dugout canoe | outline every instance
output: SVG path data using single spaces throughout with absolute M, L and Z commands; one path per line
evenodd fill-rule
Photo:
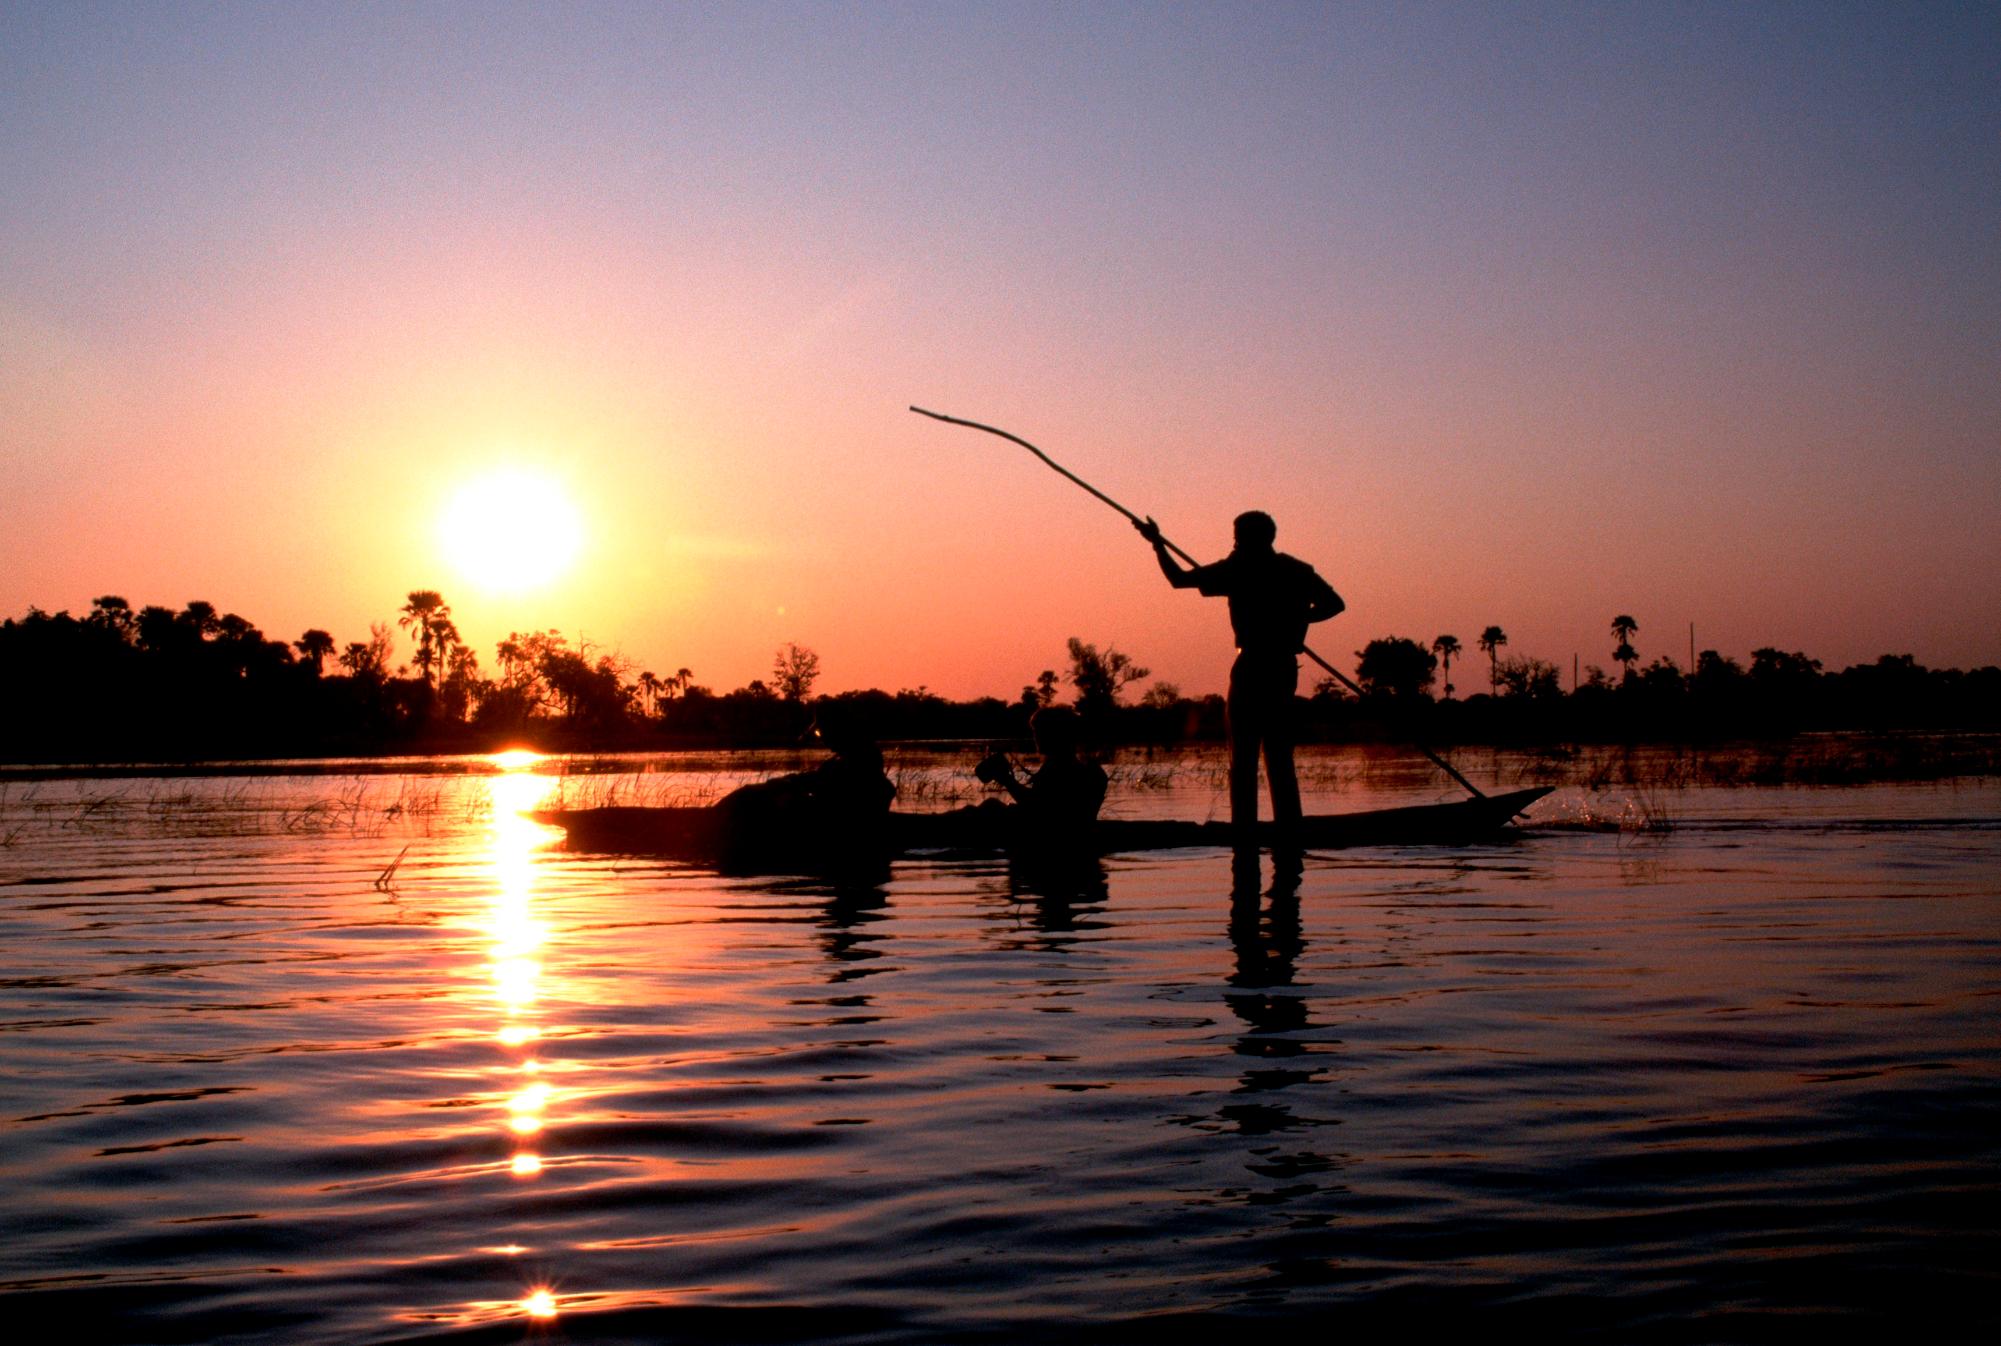
M 743 868 L 785 868 L 923 853 L 995 854 L 1022 840 L 994 827 L 992 818 L 961 812 L 941 814 L 890 813 L 879 835 L 837 839 L 730 835 L 721 812 L 712 808 L 608 807 L 540 810 L 530 815 L 538 822 L 565 830 L 567 849 L 592 852 L 658 855 Z M 1454 845 L 1493 839 L 1551 789 L 1540 787 L 1446 803 L 1307 816 L 1299 839 L 1308 850 L 1380 845 Z M 1089 848 L 1102 855 L 1191 848 L 1231 848 L 1237 840 L 1227 821 L 1100 819 L 1092 832 Z M 1269 822 L 1259 828 L 1259 843 L 1268 846 L 1275 840 Z

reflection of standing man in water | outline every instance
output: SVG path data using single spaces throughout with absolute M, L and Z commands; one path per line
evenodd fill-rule
M 1229 931 L 1236 962 L 1224 996 L 1228 1004 L 1256 1033 L 1283 1033 L 1309 1026 L 1306 997 L 1295 994 L 1271 995 L 1273 988 L 1293 988 L 1296 962 L 1305 949 L 1299 899 L 1301 868 L 1282 858 L 1275 865 L 1268 913 L 1260 907 L 1261 868 L 1259 855 L 1239 853 L 1234 859 Z M 1289 1056 L 1301 1053 L 1301 1044 L 1284 1040 L 1260 1043 L 1248 1040 L 1238 1048 L 1241 1054 L 1255 1056 Z M 1257 1087 L 1274 1087 L 1312 1077 L 1304 1075 Z
M 1159 566 L 1174 588 L 1196 588 L 1203 596 L 1226 596 L 1237 649 L 1227 698 L 1231 751 L 1231 811 L 1233 824 L 1247 833 L 1257 820 L 1257 762 L 1262 750 L 1277 826 L 1282 837 L 1297 831 L 1302 811 L 1293 759 L 1293 705 L 1298 679 L 1298 659 L 1309 624 L 1338 615 L 1346 605 L 1308 563 L 1275 550 L 1276 525 L 1269 515 L 1252 510 L 1234 520 L 1235 547 L 1226 558 L 1210 565 L 1186 569 L 1173 560 L 1152 518 L 1134 525 L 1153 545 Z

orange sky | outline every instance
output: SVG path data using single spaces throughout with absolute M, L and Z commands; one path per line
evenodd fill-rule
M 1313 642 L 1343 666 L 1370 637 L 1508 630 L 1513 653 L 1609 664 L 1611 616 L 1635 615 L 1642 657 L 1702 648 L 1799 647 L 1837 667 L 1893 650 L 1960 667 L 2001 660 L 2001 280 L 1995 13 L 1801 12 L 1784 25 L 1726 6 L 1653 14 L 1259 7 L 1140 16 L 1051 8 L 722 11 L 423 6 L 392 14 L 138 11 L 15 5 L 0 18 L 0 611 L 206 599 L 288 639 L 312 625 L 358 640 L 414 587 L 440 588 L 483 655 L 510 630 L 554 625 L 663 674 L 683 666 L 719 691 L 763 674 L 784 641 L 819 651 L 827 690 L 869 685 L 1011 695 L 1076 637 L 1115 644 L 1190 693 L 1221 689 L 1230 650 L 1221 606 L 1169 591 L 1126 523 L 1012 446 L 909 415 L 910 402 L 1011 428 L 1207 557 L 1226 549 L 1231 515 L 1262 506 L 1351 606 Z M 537 467 L 567 484 L 589 534 L 573 572 L 533 595 L 487 596 L 438 554 L 437 522 L 455 490 L 498 463 Z

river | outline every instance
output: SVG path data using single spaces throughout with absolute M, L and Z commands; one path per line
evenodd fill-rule
M 722 877 L 660 861 L 566 853 L 520 812 L 551 796 L 574 802 L 700 800 L 775 764 L 762 758 L 410 761 L 389 772 L 0 780 L 0 1288 L 13 1317 L 86 1342 L 618 1341 L 755 1342 L 1145 1341 L 1326 1324 L 1375 1334 L 1470 1321 L 1578 1340 L 1794 1341 L 1831 1330 L 1996 1325 L 2001 1253 L 2001 782 L 1831 788 L 1562 785 L 1508 842 L 1460 849 L 1367 849 L 1310 855 L 1295 892 L 1266 870 L 1254 892 L 1216 850 L 1114 857 L 1082 881 L 1051 888 L 995 862 L 902 860 L 879 885 Z M 1343 748 L 1309 756 L 1309 806 L 1325 810 L 1451 797 L 1415 757 Z M 1116 763 L 1110 810 L 1128 816 L 1220 816 L 1222 764 L 1201 755 Z M 903 798 L 923 808 L 963 799 L 968 760 L 900 759 Z M 1534 778 L 1532 761 L 1480 754 L 1467 767 L 1510 784 Z

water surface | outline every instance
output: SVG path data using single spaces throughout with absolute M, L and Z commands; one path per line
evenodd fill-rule
M 534 773 L 17 782 L 0 789 L 0 1291 L 10 1308 L 104 1341 L 1138 1341 L 1310 1320 L 1382 1330 L 1461 1316 L 1594 1340 L 1787 1340 L 1850 1324 L 1992 1326 L 2001 1278 L 2001 959 L 2001 791 L 1992 786 L 1558 792 L 1510 845 L 1316 854 L 1293 885 L 1208 850 L 1125 857 L 1059 882 L 992 863 L 900 862 L 880 885 L 724 878 L 656 861 L 565 854 L 517 813 L 554 788 L 573 800 L 715 793 L 746 764 L 667 761 L 562 779 Z M 1412 758 L 1343 751 L 1315 757 L 1307 774 L 1320 809 L 1446 797 Z M 1129 816 L 1219 815 L 1219 763 L 1124 763 L 1111 807 Z M 910 763 L 905 797 L 948 803 L 960 763 Z

